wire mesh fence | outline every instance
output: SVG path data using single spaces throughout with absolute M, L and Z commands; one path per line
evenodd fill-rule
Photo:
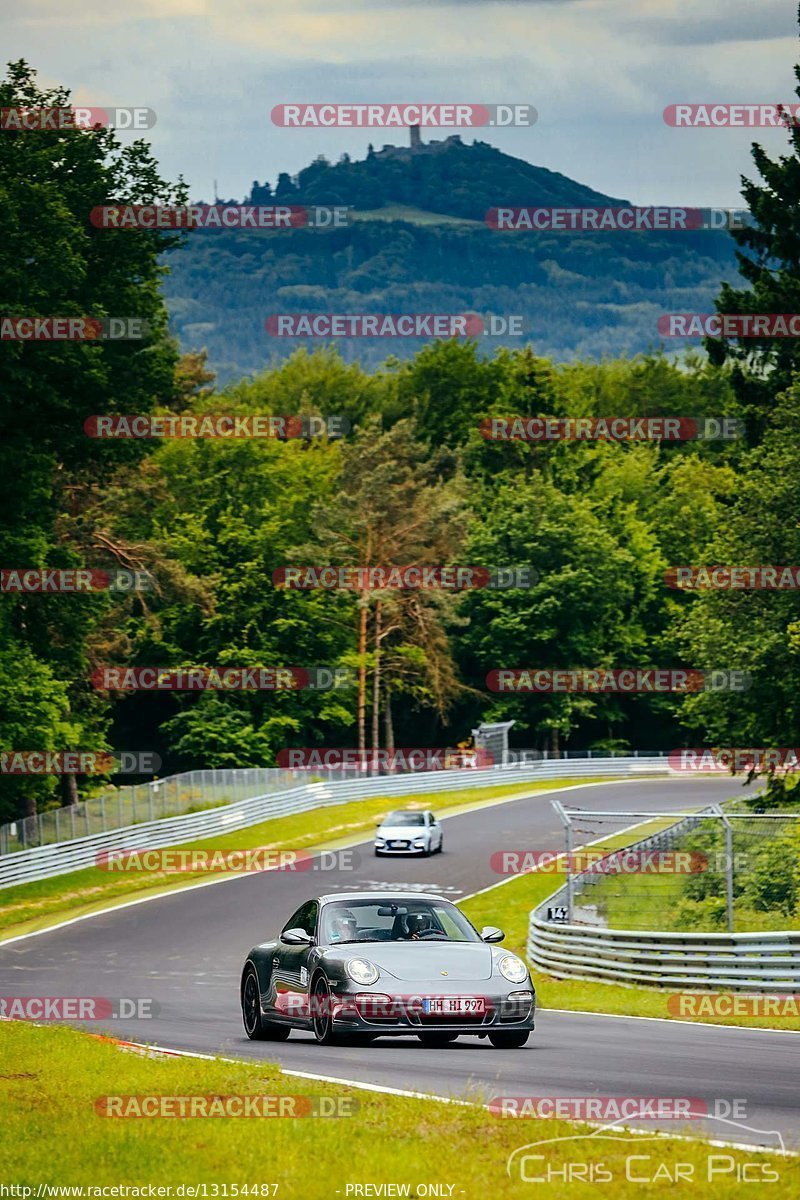
M 269 794 L 290 786 L 297 781 L 308 782 L 308 771 L 273 768 L 229 768 L 196 770 L 141 784 L 110 788 L 75 805 L 45 811 L 0 826 L 0 855 L 74 839 L 150 821 L 228 804 L 260 794 Z M 327 771 L 314 777 L 339 778 L 342 773 Z
M 657 817 L 621 812 L 592 813 L 558 807 L 564 823 L 566 849 L 565 864 L 566 884 L 548 902 L 551 919 L 620 930 L 755 932 L 800 929 L 800 814 L 787 812 L 759 813 L 710 806 L 698 813 Z M 631 826 L 636 816 L 641 818 L 636 842 L 632 840 Z M 572 848 L 602 839 L 601 843 L 581 851 Z
M 309 769 L 263 767 L 199 769 L 140 784 L 112 787 L 75 805 L 47 810 L 0 825 L 0 856 L 36 847 L 50 845 L 150 821 L 204 810 L 280 791 L 299 783 L 343 781 L 385 772 L 368 768 L 344 766 Z M 619 751 L 606 754 L 589 751 L 515 751 L 494 769 L 510 773 L 541 763 L 582 759 L 594 762 L 608 758 L 663 759 L 666 752 Z M 394 766 L 391 773 L 413 773 Z M 461 771 L 470 769 L 462 764 Z

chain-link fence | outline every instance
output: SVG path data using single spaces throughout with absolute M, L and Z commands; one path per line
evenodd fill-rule
M 110 788 L 75 805 L 50 810 L 0 825 L 0 855 L 56 843 L 162 818 L 193 812 L 279 791 L 296 783 L 341 781 L 384 772 L 378 769 L 347 766 L 316 769 L 288 769 L 266 767 L 205 769 L 190 771 L 142 784 Z M 536 751 L 517 751 L 503 764 L 510 772 L 533 762 L 574 759 L 593 759 L 593 751 L 551 753 Z M 621 757 L 665 757 L 665 752 L 620 752 L 608 755 L 594 754 L 594 758 Z M 402 768 L 393 767 L 391 773 L 401 773 Z
M 654 816 L 627 812 L 587 812 L 556 805 L 565 828 L 567 883 L 548 903 L 553 920 L 619 930 L 702 931 L 752 932 L 800 928 L 800 813 L 760 813 L 710 806 L 697 813 Z M 648 822 L 639 825 L 639 839 L 632 842 L 630 828 L 635 817 Z M 599 845 L 573 850 L 601 838 Z
M 0 855 L 56 843 L 154 820 L 227 804 L 261 794 L 268 794 L 310 779 L 309 771 L 270 768 L 196 770 L 141 784 L 108 789 L 75 805 L 46 811 L 0 826 Z M 316 772 L 314 778 L 343 778 L 343 771 Z

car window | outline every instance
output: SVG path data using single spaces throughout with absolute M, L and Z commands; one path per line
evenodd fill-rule
M 411 899 L 401 901 L 377 897 L 373 899 L 346 901 L 332 901 L 322 908 L 319 943 L 327 945 L 367 942 L 421 940 L 444 940 L 466 942 L 480 941 L 477 932 L 455 906 Z M 419 939 L 419 933 L 423 930 L 438 936 Z
M 397 811 L 388 814 L 383 824 L 389 826 L 423 826 L 426 822 L 426 814 L 418 812 L 409 812 Z
M 317 910 L 318 906 L 316 901 L 308 901 L 297 910 L 285 925 L 281 932 L 291 929 L 299 928 L 313 936 L 316 928 L 317 914 Z

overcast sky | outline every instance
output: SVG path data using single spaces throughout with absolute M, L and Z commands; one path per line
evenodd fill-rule
M 794 100 L 793 64 L 800 58 L 793 0 L 403 0 L 136 0 L 136 4 L 76 5 L 63 0 L 27 0 L 4 17 L 6 58 L 27 58 L 47 84 L 63 83 L 82 104 L 148 106 L 159 114 L 149 136 L 165 177 L 186 176 L 194 198 L 211 199 L 216 178 L 221 196 L 242 198 L 254 178 L 274 183 L 280 170 L 294 173 L 322 152 L 333 161 L 344 151 L 361 159 L 368 143 L 406 142 L 404 134 L 380 129 L 290 130 L 272 126 L 270 111 L 278 102 L 418 102 L 531 103 L 538 109 L 539 123 L 529 129 L 461 133 L 466 141 L 477 135 L 507 152 L 636 203 L 737 205 L 741 174 L 752 174 L 749 147 L 756 138 L 774 155 L 787 145 L 781 130 L 673 129 L 663 124 L 662 108 L 676 102 L 771 102 Z M 423 131 L 425 140 L 453 132 Z

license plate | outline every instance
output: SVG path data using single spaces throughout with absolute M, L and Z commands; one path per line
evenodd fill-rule
M 408 848 L 408 842 L 404 841 L 393 841 L 388 844 L 394 848 Z
M 423 1003 L 423 1012 L 434 1015 L 439 1014 L 443 1015 L 456 1014 L 483 1014 L 485 1010 L 485 1000 L 481 997 L 444 997 L 440 998 L 424 998 Z

